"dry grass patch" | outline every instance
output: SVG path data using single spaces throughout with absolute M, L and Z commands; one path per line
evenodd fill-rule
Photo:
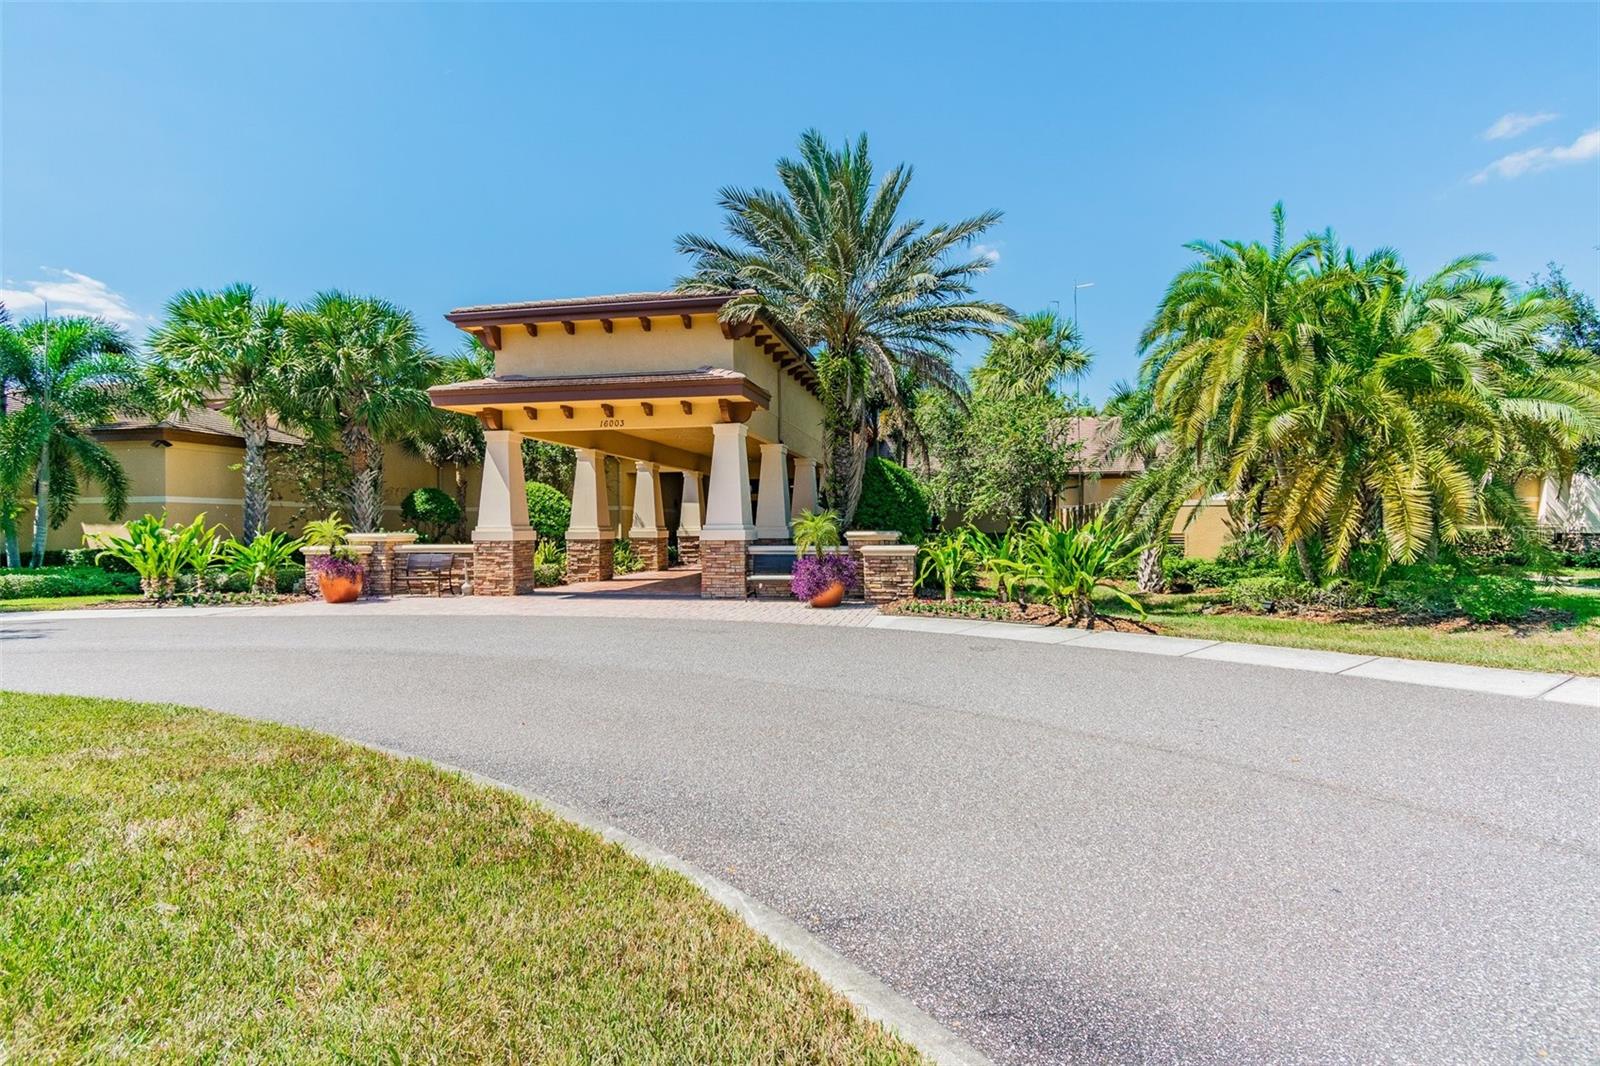
M 518 798 L 413 761 L 399 760 L 314 734 L 180 707 L 0 693 L 0 1061 L 459 1062 L 916 1062 L 919 1057 L 677 874 L 657 869 Z

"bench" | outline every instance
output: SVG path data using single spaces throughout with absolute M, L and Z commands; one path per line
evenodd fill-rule
M 420 590 L 432 595 L 459 595 L 466 576 L 468 555 L 463 553 L 436 552 L 405 552 L 396 554 L 396 565 L 392 577 L 394 591 L 414 594 Z

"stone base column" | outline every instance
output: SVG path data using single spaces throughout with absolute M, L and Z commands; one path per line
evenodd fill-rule
M 748 543 L 742 540 L 703 540 L 700 544 L 700 556 L 702 575 L 702 598 L 743 599 L 748 595 L 747 580 L 749 564 Z
M 644 569 L 654 571 L 664 571 L 670 568 L 669 547 L 669 537 L 664 535 L 657 537 L 646 537 L 636 534 L 630 535 L 629 540 L 644 566 Z
M 512 540 L 475 540 L 472 561 L 472 594 L 484 596 L 504 596 L 530 594 L 535 591 L 536 584 L 534 574 L 534 541 L 530 539 Z
M 610 537 L 602 538 L 569 538 L 566 544 L 566 563 L 567 581 L 571 583 L 610 580 L 614 572 L 614 539 Z
M 857 578 L 846 592 L 850 598 L 861 598 L 865 595 L 863 582 L 866 571 L 866 566 L 862 551 L 866 546 L 894 544 L 900 540 L 900 533 L 896 531 L 851 530 L 843 534 L 847 547 L 856 565 Z
M 371 597 L 386 597 L 392 594 L 395 565 L 395 549 L 398 545 L 413 543 L 418 539 L 415 533 L 379 533 L 350 533 L 346 539 L 350 545 L 369 545 L 372 552 L 362 560 L 365 567 L 363 595 Z
M 865 598 L 870 604 L 881 604 L 911 597 L 916 591 L 916 559 L 918 551 L 917 545 L 877 544 L 863 546 L 860 551 L 863 562 L 863 582 Z
M 687 536 L 680 533 L 678 539 L 680 565 L 687 566 L 697 566 L 700 562 L 700 539 L 696 536 Z

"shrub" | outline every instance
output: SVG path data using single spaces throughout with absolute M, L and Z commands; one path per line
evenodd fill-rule
M 231 539 L 224 549 L 229 573 L 243 575 L 251 591 L 276 592 L 279 572 L 292 563 L 294 554 L 303 546 L 303 541 L 289 538 L 287 534 L 270 531 L 260 532 L 248 545 Z M 326 558 L 333 560 L 332 553 Z
M 571 520 L 571 502 L 559 489 L 541 482 L 529 481 L 526 486 L 530 525 L 536 530 L 541 538 L 563 545 Z
M 1165 556 L 1162 561 L 1162 568 L 1167 587 L 1173 592 L 1190 592 L 1223 587 L 1233 580 L 1245 575 L 1239 571 L 1217 562 L 1197 557 L 1181 556 Z
M 1129 546 L 1130 539 L 1126 534 L 1114 532 L 1097 519 L 1074 527 L 1036 520 L 1023 532 L 1020 568 L 1023 584 L 1037 593 L 1070 620 L 1092 625 L 1097 613 L 1093 600 L 1093 593 L 1102 586 L 1143 618 L 1146 612 L 1139 600 L 1110 583 L 1111 575 L 1130 558 L 1140 553 L 1140 545 Z
M 809 600 L 825 591 L 836 582 L 843 584 L 848 588 L 857 578 L 857 568 L 854 559 L 848 552 L 839 552 L 818 556 L 801 556 L 797 558 L 791 572 L 791 590 L 796 599 Z
M 565 580 L 565 566 L 564 562 L 536 564 L 534 568 L 535 583 L 537 587 L 549 587 L 563 584 Z
M 922 585 L 937 583 L 946 602 L 953 602 L 955 589 L 973 587 L 978 558 L 972 546 L 970 530 L 960 529 L 923 543 L 919 555 L 921 561 L 917 582 Z
M 164 512 L 161 516 L 145 515 L 128 523 L 126 537 L 109 537 L 97 558 L 114 558 L 126 563 L 138 575 L 144 595 L 151 599 L 166 599 L 174 593 L 179 572 L 196 563 L 205 566 L 219 555 L 216 530 L 204 524 L 204 514 L 199 515 L 187 526 L 167 527 Z
M 455 525 L 461 518 L 462 510 L 457 501 L 450 495 L 442 490 L 432 487 L 423 487 L 413 491 L 401 501 L 401 516 L 425 528 L 434 539 L 442 537 L 447 529 Z
M 1475 622 L 1516 622 L 1525 619 L 1532 610 L 1534 589 L 1531 581 L 1521 576 L 1508 574 L 1482 574 L 1461 577 L 1453 586 L 1454 605 L 1467 617 Z
M 1309 597 L 1307 587 L 1301 583 L 1279 575 L 1262 575 L 1236 579 L 1226 587 L 1227 602 L 1235 608 L 1262 613 L 1271 613 L 1280 609 L 1292 609 L 1306 602 Z
M 644 570 L 643 562 L 630 542 L 625 539 L 619 539 L 614 542 L 613 553 L 613 570 L 615 574 L 628 574 Z
M 900 531 L 903 541 L 909 543 L 920 543 L 930 526 L 930 509 L 927 494 L 911 472 L 891 461 L 878 457 L 872 457 L 867 460 L 863 477 L 861 496 L 851 528 L 866 530 Z
M 997 599 L 1003 602 L 1015 599 L 1022 577 L 1022 536 L 1013 528 L 1000 537 L 991 537 L 971 526 L 967 534 L 975 555 L 977 568 L 994 584 Z
M 75 566 L 71 567 L 0 571 L 0 600 L 43 597 L 54 598 L 73 596 L 108 595 L 124 594 L 140 591 L 139 577 L 131 572 L 112 573 L 97 567 Z

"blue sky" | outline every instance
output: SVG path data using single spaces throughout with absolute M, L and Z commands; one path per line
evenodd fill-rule
M 837 139 L 867 130 L 879 164 L 914 163 L 911 209 L 933 220 L 999 207 L 1007 216 L 987 243 L 998 258 L 981 291 L 1024 311 L 1070 301 L 1077 280 L 1084 331 L 1099 358 L 1084 387 L 1095 398 L 1134 370 L 1136 336 L 1191 238 L 1264 237 L 1271 202 L 1284 199 L 1295 231 L 1332 226 L 1354 247 L 1395 246 L 1419 272 L 1466 251 L 1489 251 L 1518 280 L 1554 259 L 1588 292 L 1600 287 L 1600 5 L 987 6 L 9 5 L 0 6 L 1 278 L 13 309 L 30 310 L 39 294 L 144 326 L 176 289 L 245 280 L 292 301 L 329 286 L 382 295 L 412 309 L 440 348 L 457 344 L 441 314 L 458 304 L 667 287 L 681 267 L 671 242 L 683 230 L 715 230 L 718 186 L 770 184 L 772 163 L 810 125 Z

